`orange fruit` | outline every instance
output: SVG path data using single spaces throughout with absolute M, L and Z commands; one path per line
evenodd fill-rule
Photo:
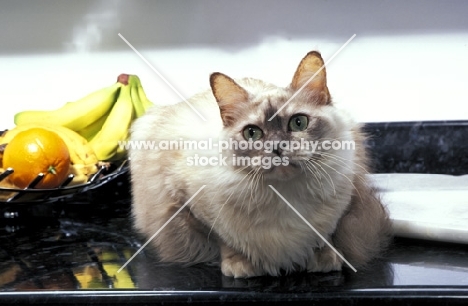
M 44 189 L 58 187 L 67 177 L 70 165 L 70 157 L 68 147 L 59 135 L 51 131 L 40 128 L 32 128 L 19 133 L 6 145 L 3 156 L 3 164 L 4 168 L 13 168 L 14 172 L 8 177 L 11 183 L 15 184 L 18 188 L 25 188 L 36 178 L 39 173 L 43 173 L 45 177 L 34 187 Z

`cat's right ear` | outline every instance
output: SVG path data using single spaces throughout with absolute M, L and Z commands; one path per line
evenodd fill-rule
M 319 52 L 315 51 L 311 51 L 301 61 L 295 73 L 290 87 L 295 91 L 304 90 L 315 93 L 315 102 L 322 105 L 331 104 L 331 99 L 327 85 L 325 64 Z
M 219 106 L 222 119 L 225 126 L 230 126 L 235 120 L 237 118 L 236 113 L 241 110 L 238 104 L 247 102 L 249 97 L 248 92 L 239 85 L 231 78 L 219 72 L 216 72 L 210 75 L 210 85 L 214 96 Z

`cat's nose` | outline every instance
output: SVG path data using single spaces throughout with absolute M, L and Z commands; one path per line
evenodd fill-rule
M 277 155 L 280 156 L 281 156 L 281 155 L 283 151 L 281 148 L 278 147 L 274 149 L 273 150 L 272 152 Z

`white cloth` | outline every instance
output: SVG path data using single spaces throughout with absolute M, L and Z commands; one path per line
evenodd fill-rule
M 390 214 L 396 236 L 461 243 L 468 243 L 468 175 L 456 176 L 432 174 L 372 174 L 368 176 L 378 189 L 384 203 Z

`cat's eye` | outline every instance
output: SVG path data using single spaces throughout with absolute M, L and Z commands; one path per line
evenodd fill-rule
M 258 127 L 257 126 L 250 125 L 246 127 L 245 127 L 243 131 L 243 135 L 246 140 L 252 139 L 252 141 L 255 141 L 260 139 L 263 135 L 263 134 L 262 130 Z
M 289 127 L 290 131 L 302 131 L 306 129 L 308 125 L 308 117 L 304 115 L 295 115 L 291 117 L 289 123 Z

